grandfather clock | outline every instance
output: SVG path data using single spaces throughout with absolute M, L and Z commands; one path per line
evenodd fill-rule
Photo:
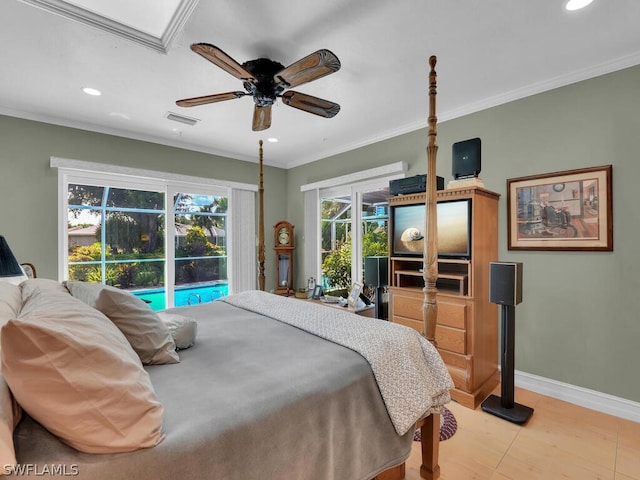
M 295 291 L 293 280 L 294 226 L 290 223 L 286 221 L 279 221 L 274 227 L 274 249 L 276 252 L 276 285 L 275 294 L 286 294 Z

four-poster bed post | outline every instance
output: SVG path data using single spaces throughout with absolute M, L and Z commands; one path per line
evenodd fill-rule
M 258 280 L 259 290 L 264 291 L 265 289 L 265 250 L 264 227 L 264 193 L 263 170 L 263 141 L 259 139 L 259 177 L 258 200 L 259 205 L 258 248 L 258 261 L 259 271 Z
M 427 231 L 424 238 L 423 275 L 425 285 L 423 289 L 424 295 L 424 300 L 422 308 L 424 328 L 424 334 L 427 340 L 436 345 L 435 332 L 437 321 L 436 285 L 438 273 L 437 229 L 437 217 L 436 164 L 438 147 L 436 143 L 437 130 L 436 97 L 437 75 L 435 69 L 437 57 L 432 55 L 429 59 L 430 68 L 429 79 L 429 106 L 428 129 L 427 165 L 426 208 L 426 221 Z M 435 480 L 440 477 L 439 456 L 439 446 L 440 414 L 435 413 L 418 422 L 417 426 L 421 431 L 421 438 L 422 462 L 420 468 L 420 477 L 429 480 Z
M 423 276 L 425 285 L 423 289 L 424 295 L 424 300 L 422 308 L 424 327 L 424 335 L 431 343 L 436 344 L 435 333 L 437 318 L 436 285 L 438 273 L 437 226 L 437 219 L 436 164 L 438 147 L 436 143 L 437 132 L 436 127 L 437 120 L 436 113 L 436 81 L 437 77 L 435 69 L 437 57 L 432 55 L 429 59 L 430 68 L 429 79 L 429 106 L 428 129 L 427 164 L 426 211 L 426 221 L 427 231 L 424 240 L 424 253 Z

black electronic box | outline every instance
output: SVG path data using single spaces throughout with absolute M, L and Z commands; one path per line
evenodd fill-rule
M 399 179 L 389 181 L 389 191 L 390 195 L 394 196 L 402 194 L 409 194 L 422 192 L 426 192 L 426 174 L 425 174 Z M 444 177 L 436 176 L 436 186 L 437 190 L 444 190 Z

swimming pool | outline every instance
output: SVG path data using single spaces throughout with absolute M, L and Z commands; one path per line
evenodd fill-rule
M 185 286 L 175 288 L 174 303 L 176 307 L 181 306 L 185 306 L 190 304 L 207 303 L 224 296 L 228 295 L 228 283 L 214 283 L 210 284 Z M 152 290 L 144 290 L 132 291 L 133 294 L 147 302 L 152 309 L 157 311 L 166 309 L 165 296 L 165 289 L 154 289 Z

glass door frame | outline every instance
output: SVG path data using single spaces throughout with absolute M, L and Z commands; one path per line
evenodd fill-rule
M 351 199 L 351 220 L 350 224 L 351 238 L 351 284 L 355 281 L 362 282 L 364 274 L 363 261 L 363 248 L 362 244 L 363 238 L 363 222 L 362 215 L 363 211 L 362 204 L 364 193 L 368 191 L 380 190 L 388 187 L 389 179 L 382 178 L 335 187 L 324 188 L 319 190 L 319 206 L 325 198 L 344 197 L 349 196 Z M 319 266 L 318 271 L 322 274 L 322 260 L 321 252 L 319 252 Z M 317 218 L 320 225 L 323 218 Z M 320 226 L 320 235 L 323 230 Z M 319 215 L 321 217 L 321 207 Z

